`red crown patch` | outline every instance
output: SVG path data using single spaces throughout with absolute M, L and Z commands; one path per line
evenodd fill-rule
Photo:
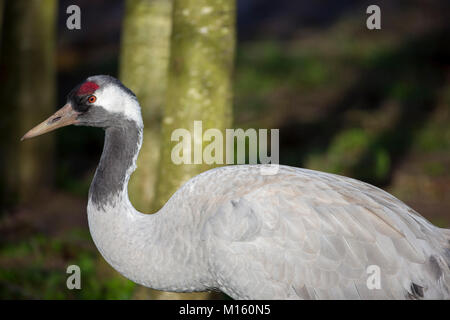
M 95 92 L 99 87 L 95 82 L 84 82 L 80 87 L 77 92 L 77 95 L 82 95 L 91 94 Z

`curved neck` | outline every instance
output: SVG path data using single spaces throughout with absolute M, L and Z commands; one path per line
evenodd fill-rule
M 142 143 L 142 127 L 139 127 L 133 120 L 125 120 L 121 127 L 110 127 L 105 129 L 105 140 L 102 155 L 89 191 L 89 200 L 99 209 L 108 206 L 115 206 L 117 201 L 128 201 L 127 187 L 130 176 L 136 167 L 135 163 Z
M 127 189 L 128 181 L 135 168 L 135 164 L 142 141 L 142 128 L 133 121 L 128 121 L 121 128 L 111 127 L 106 129 L 104 149 L 89 192 L 88 213 L 88 218 L 91 235 L 98 249 L 107 262 L 126 277 L 145 286 L 160 290 L 175 291 L 202 291 L 209 287 L 210 280 L 208 276 L 207 267 L 200 249 L 198 232 L 183 227 L 191 217 L 189 210 L 179 204 L 181 199 L 173 199 L 157 213 L 151 214 L 142 214 L 135 210 L 129 200 Z M 183 207 L 183 213 L 177 214 L 178 209 Z M 192 251 L 185 248 L 192 246 Z

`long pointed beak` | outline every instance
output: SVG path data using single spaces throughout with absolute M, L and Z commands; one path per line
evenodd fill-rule
M 77 123 L 77 116 L 80 114 L 74 110 L 73 110 L 72 106 L 68 103 L 63 107 L 56 112 L 46 120 L 41 123 L 30 130 L 21 138 L 21 141 L 38 136 L 56 129 L 62 127 Z

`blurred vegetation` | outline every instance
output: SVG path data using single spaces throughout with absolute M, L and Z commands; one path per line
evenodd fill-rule
M 5 114 L 0 120 L 0 140 L 2 144 L 2 154 L 0 158 L 0 205 L 4 203 L 13 204 L 19 201 L 23 203 L 31 201 L 38 194 L 39 188 L 51 185 L 53 174 L 45 164 L 50 164 L 53 159 L 53 140 L 51 136 L 42 139 L 33 144 L 23 143 L 18 143 L 21 136 L 33 126 L 42 121 L 52 113 L 55 102 L 56 83 L 55 52 L 56 32 L 56 0 L 49 0 L 42 3 L 38 1 L 17 0 L 5 2 L 1 41 L 0 62 L 0 103 Z
M 276 16 L 268 28 L 262 26 L 254 37 L 247 36 L 238 44 L 235 69 L 233 114 L 235 128 L 280 128 L 280 163 L 346 175 L 372 183 L 389 191 L 437 225 L 450 228 L 450 53 L 450 34 L 448 1 L 403 1 L 383 14 L 383 30 L 371 33 L 364 28 L 364 10 L 344 8 L 334 15 L 330 12 L 325 25 L 290 26 L 289 36 L 278 36 L 275 30 L 287 27 L 289 12 Z M 29 207 L 22 205 L 4 212 L 0 219 L 0 298 L 111 299 L 147 298 L 139 295 L 141 289 L 99 261 L 100 257 L 89 235 L 85 213 L 87 192 L 101 151 L 103 137 L 101 131 L 90 128 L 68 128 L 58 133 L 56 144 L 56 189 L 65 194 L 51 193 Z M 82 78 L 91 74 L 118 73 L 118 46 L 110 47 L 105 37 L 94 34 L 95 41 L 78 42 L 71 47 L 64 41 L 68 35 L 63 33 L 59 45 L 59 102 L 65 101 L 63 95 Z M 72 263 L 82 267 L 82 290 L 66 290 L 65 283 L 67 278 L 65 270 Z M 100 24 L 95 19 L 86 29 L 92 32 Z M 111 42 L 120 43 L 112 34 Z M 115 1 L 117 9 L 122 1 Z
M 239 52 L 235 112 L 238 126 L 249 127 L 279 127 L 281 135 L 281 163 L 321 170 L 354 177 L 383 187 L 392 182 L 392 175 L 396 166 L 411 152 L 416 151 L 448 153 L 449 149 L 448 88 L 448 73 L 443 59 L 450 54 L 450 46 L 443 39 L 449 36 L 448 29 L 434 31 L 394 45 L 390 43 L 378 45 L 374 52 L 360 48 L 353 50 L 334 50 L 331 58 L 328 52 L 315 51 L 313 55 L 310 48 L 299 48 L 290 44 L 264 42 L 240 47 Z M 437 112 L 444 116 L 438 119 L 432 116 Z M 322 38 L 322 42 L 334 40 Z M 351 52 L 351 67 L 348 60 Z M 373 43 L 366 43 L 372 49 Z M 446 166 L 437 164 L 440 169 Z
M 87 229 L 80 230 L 75 228 L 68 233 L 57 238 L 49 238 L 42 234 L 34 234 L 19 241 L 3 243 L 0 249 L 0 259 L 2 267 L 0 271 L 0 296 L 12 299 L 127 299 L 131 298 L 135 285 L 133 282 L 118 277 L 114 274 L 110 275 L 98 265 L 97 250 L 89 244 L 92 240 Z M 72 264 L 78 265 L 82 271 L 81 276 L 82 290 L 67 290 L 66 285 L 66 267 Z

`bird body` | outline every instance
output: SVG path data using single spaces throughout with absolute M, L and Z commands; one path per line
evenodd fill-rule
M 438 228 L 389 193 L 363 182 L 345 177 L 311 170 L 281 166 L 276 175 L 262 175 L 259 165 L 226 166 L 206 171 L 185 183 L 157 213 L 143 214 L 134 209 L 128 198 L 127 185 L 133 171 L 142 141 L 142 120 L 137 100 L 132 93 L 115 79 L 105 76 L 97 76 L 87 79 L 100 87 L 79 95 L 79 88 L 67 99 L 78 116 L 69 115 L 74 124 L 99 126 L 105 129 L 104 149 L 89 192 L 88 211 L 89 228 L 94 242 L 105 259 L 118 271 L 136 283 L 159 290 L 183 292 L 219 290 L 237 299 L 450 299 L 450 230 Z M 84 110 L 83 106 L 73 106 L 94 93 L 97 103 Z M 39 126 L 27 133 L 25 139 L 50 130 Z M 378 274 L 380 284 L 374 288 L 368 283 Z

